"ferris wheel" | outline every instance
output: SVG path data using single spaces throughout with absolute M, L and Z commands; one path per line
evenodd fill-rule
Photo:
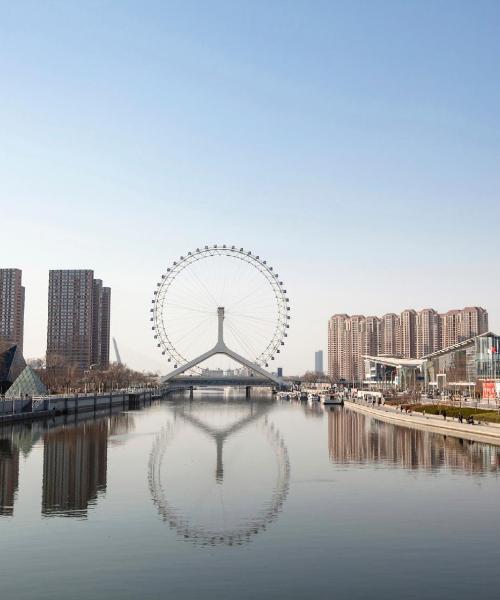
M 264 260 L 250 251 L 235 246 L 213 245 L 193 250 L 175 260 L 166 270 L 157 285 L 152 302 L 151 315 L 152 330 L 158 347 L 175 369 L 188 365 L 191 374 L 202 373 L 202 367 L 194 363 L 197 357 L 211 357 L 217 354 L 233 355 L 261 368 L 266 367 L 280 352 L 286 338 L 290 319 L 289 298 L 278 273 Z M 218 335 L 218 344 L 212 348 Z

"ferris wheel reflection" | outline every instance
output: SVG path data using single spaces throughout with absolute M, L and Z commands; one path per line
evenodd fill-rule
M 202 546 L 229 545 L 241 545 L 250 541 L 253 536 L 265 530 L 270 523 L 275 520 L 281 511 L 289 490 L 290 466 L 288 451 L 281 434 L 269 418 L 269 414 L 274 404 L 267 402 L 244 403 L 238 406 L 248 413 L 225 427 L 211 425 L 202 418 L 204 405 L 179 405 L 174 408 L 174 418 L 167 423 L 156 437 L 150 454 L 149 465 L 149 485 L 151 496 L 161 518 L 180 538 Z M 215 444 L 215 484 L 220 489 L 224 481 L 224 449 L 227 441 L 252 425 L 262 436 L 263 441 L 273 451 L 276 476 L 268 499 L 256 507 L 252 515 L 246 515 L 235 524 L 229 525 L 225 522 L 219 526 L 212 522 L 207 525 L 195 524 L 195 520 L 187 515 L 187 509 L 183 510 L 170 497 L 174 489 L 162 481 L 162 475 L 169 469 L 168 452 L 174 438 L 185 425 L 203 434 Z M 229 512 L 234 512 L 235 506 L 226 506 Z

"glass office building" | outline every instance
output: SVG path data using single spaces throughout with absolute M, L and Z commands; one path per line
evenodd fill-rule
M 500 378 L 500 336 L 488 332 L 425 356 L 423 366 L 425 383 L 430 386 L 436 386 L 443 389 L 452 386 L 464 386 L 472 387 L 485 380 L 495 380 Z

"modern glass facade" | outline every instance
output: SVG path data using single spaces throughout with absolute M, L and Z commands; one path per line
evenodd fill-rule
M 479 380 L 500 378 L 500 355 L 498 351 L 500 346 L 500 337 L 493 334 L 484 334 L 430 355 L 426 358 L 423 367 L 426 384 L 434 384 L 438 382 L 439 377 L 444 378 L 445 384 L 476 384 Z
M 496 379 L 500 378 L 500 336 L 492 335 L 490 336 L 480 336 L 475 338 L 476 346 L 475 365 L 476 363 L 476 375 L 478 379 Z

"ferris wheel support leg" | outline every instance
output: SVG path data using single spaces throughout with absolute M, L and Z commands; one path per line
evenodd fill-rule
M 172 371 L 172 372 L 163 377 L 162 383 L 165 383 L 178 376 L 208 359 L 218 354 L 223 354 L 233 359 L 241 365 L 246 367 L 253 372 L 275 383 L 279 386 L 282 386 L 282 381 L 278 378 L 259 366 L 255 364 L 229 349 L 224 343 L 219 342 L 213 349 L 205 353 Z
M 253 372 L 275 383 L 280 387 L 284 383 L 277 377 L 271 374 L 264 369 L 228 348 L 224 340 L 223 324 L 225 311 L 224 307 L 218 307 L 217 311 L 218 317 L 218 339 L 216 344 L 212 349 L 196 358 L 179 367 L 164 377 L 161 381 L 164 383 L 185 372 L 211 357 L 219 354 L 223 354 L 233 359 L 241 365 L 246 367 Z

